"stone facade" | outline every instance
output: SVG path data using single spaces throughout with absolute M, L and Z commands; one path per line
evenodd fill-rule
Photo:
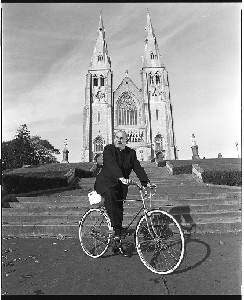
M 102 152 L 105 145 L 113 142 L 113 133 L 120 129 L 125 130 L 128 134 L 128 146 L 136 150 L 138 159 L 148 161 L 160 157 L 164 159 L 177 159 L 177 152 L 173 121 L 173 112 L 169 88 L 168 73 L 162 61 L 153 27 L 148 12 L 147 20 L 144 56 L 142 58 L 141 81 L 141 88 L 138 88 L 128 76 L 128 71 L 126 72 L 125 77 L 117 88 L 113 90 L 113 73 L 111 69 L 111 61 L 108 55 L 107 45 L 105 41 L 105 32 L 101 14 L 99 19 L 98 36 L 95 45 L 93 54 L 86 79 L 85 98 L 85 105 L 83 115 L 83 140 L 82 161 L 93 161 Z

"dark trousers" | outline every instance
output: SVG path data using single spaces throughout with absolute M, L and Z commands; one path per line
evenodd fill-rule
M 104 205 L 109 217 L 110 217 L 112 227 L 116 226 L 117 225 L 122 226 L 123 216 L 123 191 L 120 185 L 115 187 L 112 187 L 108 188 L 104 191 L 103 196 L 105 198 Z

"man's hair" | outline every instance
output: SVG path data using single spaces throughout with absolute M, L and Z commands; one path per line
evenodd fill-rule
M 127 131 L 121 130 L 116 130 L 118 131 L 114 132 L 114 139 L 116 135 L 116 134 L 120 132 L 123 132 L 125 135 L 127 141 L 128 136 L 126 132 Z

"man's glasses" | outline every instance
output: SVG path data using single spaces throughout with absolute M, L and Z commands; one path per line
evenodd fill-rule
M 127 139 L 124 137 L 120 137 L 116 136 L 114 137 L 118 140 L 125 141 Z

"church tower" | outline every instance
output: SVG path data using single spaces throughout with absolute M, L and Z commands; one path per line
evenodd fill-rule
M 111 63 L 110 58 L 108 55 L 107 45 L 105 39 L 105 31 L 102 16 L 101 13 L 97 33 L 97 38 L 95 43 L 94 50 L 86 77 L 85 98 L 85 105 L 83 115 L 83 154 L 82 161 L 93 161 L 96 156 L 103 152 L 104 145 L 112 143 L 112 134 L 113 130 L 112 117 L 112 82 L 113 74 L 111 70 Z
M 146 31 L 144 56 L 142 58 L 142 68 L 141 72 L 142 88 L 145 110 L 145 121 L 147 130 L 146 135 L 147 142 L 151 147 L 151 158 L 160 157 L 169 160 L 175 159 L 177 158 L 175 142 L 175 136 L 173 124 L 173 119 L 172 104 L 170 98 L 169 84 L 168 77 L 168 73 L 162 61 L 153 27 L 152 25 L 150 16 L 148 11 L 147 16 L 147 24 L 145 30 Z
M 168 73 L 163 63 L 150 17 L 148 11 L 147 18 L 144 55 L 142 58 L 141 81 L 141 88 L 137 86 L 128 75 L 129 71 L 126 71 L 125 76 L 117 88 L 113 90 L 113 74 L 111 70 L 111 61 L 108 55 L 107 45 L 105 39 L 105 31 L 101 13 L 97 33 L 97 38 L 94 46 L 94 50 L 86 77 L 85 98 L 85 105 L 83 113 L 83 140 L 82 161 L 94 161 L 98 155 L 103 152 L 104 146 L 113 142 L 113 133 L 117 130 L 125 130 L 128 134 L 128 146 L 136 150 L 138 159 L 142 161 L 150 161 L 156 158 L 160 158 L 166 160 L 172 160 L 177 159 L 177 150 L 175 138 L 173 119 L 173 112 L 169 88 Z

